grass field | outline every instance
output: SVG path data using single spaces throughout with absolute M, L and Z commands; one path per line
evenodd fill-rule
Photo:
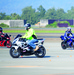
M 54 30 L 35 30 L 36 33 L 64 33 L 66 31 Z M 5 30 L 2 32 L 7 33 L 25 33 L 25 30 Z M 73 32 L 74 32 L 74 31 L 73 30 Z
M 61 29 L 56 30 L 58 29 L 35 29 L 35 32 L 38 33 L 65 33 L 66 29 L 61 30 Z M 6 33 L 25 33 L 25 30 L 23 29 L 4 29 L 3 32 Z M 74 29 L 72 31 L 74 34 Z
M 57 30 L 50 31 L 46 30 L 48 31 L 44 30 L 37 30 L 34 32 L 39 33 L 64 33 L 66 31 L 55 31 Z M 22 31 L 18 30 L 5 30 L 2 32 L 7 33 L 25 33 L 25 31 L 21 30 Z

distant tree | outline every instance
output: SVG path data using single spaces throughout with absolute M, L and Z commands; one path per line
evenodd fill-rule
M 57 9 L 56 14 L 56 19 L 65 19 L 65 11 L 61 8 L 59 9 Z
M 11 15 L 6 15 L 6 13 L 4 13 L 0 12 L 0 20 L 18 20 L 19 19 L 26 20 L 26 22 L 32 24 L 33 25 L 38 22 L 41 20 L 39 19 L 74 19 L 74 6 L 71 7 L 71 10 L 69 10 L 66 12 L 65 13 L 64 9 L 60 8 L 59 9 L 55 9 L 54 7 L 50 9 L 49 9 L 46 11 L 44 7 L 41 5 L 37 8 L 37 10 L 33 8 L 31 7 L 33 6 L 29 6 L 22 9 L 22 13 L 20 17 L 19 14 L 15 13 L 11 13 Z
M 0 20 L 3 20 L 5 18 L 6 14 L 7 13 L 2 13 L 1 11 L 0 16 Z
M 11 20 L 11 16 L 7 15 L 8 16 L 5 16 L 3 20 Z
M 74 7 L 72 5 L 71 10 L 68 10 L 67 15 L 68 17 L 66 18 L 70 19 L 74 19 Z
M 14 13 L 13 13 L 10 15 L 6 15 L 6 13 L 2 13 L 1 11 L 0 16 L 0 20 L 14 20 L 21 19 L 21 18 L 18 14 Z
M 46 19 L 65 19 L 65 16 L 66 14 L 63 9 L 60 8 L 60 9 L 55 10 L 55 8 L 50 8 L 52 9 L 48 9 L 44 17 Z
M 22 18 L 18 15 L 19 14 L 14 13 L 13 13 L 10 15 L 12 20 L 17 20 Z
M 48 9 L 45 15 L 45 19 L 55 19 L 56 13 L 56 12 L 55 8 L 50 8 L 52 9 Z
M 35 23 L 34 24 L 40 21 L 40 15 L 38 11 L 36 12 L 35 13 Z
M 22 13 L 21 18 L 27 20 L 28 23 L 34 24 L 40 21 L 40 19 L 44 17 L 45 13 L 46 12 L 44 8 L 40 5 L 38 9 L 37 7 L 37 12 L 36 10 L 31 7 L 33 6 L 26 7 L 22 9 Z
M 21 17 L 24 21 L 24 19 L 28 21 L 26 22 L 29 23 L 34 24 L 35 18 L 35 9 L 32 8 L 32 6 L 28 6 L 30 7 L 26 7 L 22 9 L 22 13 Z
M 40 5 L 38 9 L 37 7 L 38 13 L 39 16 L 37 17 L 43 18 L 45 14 L 46 10 L 44 9 L 42 5 Z

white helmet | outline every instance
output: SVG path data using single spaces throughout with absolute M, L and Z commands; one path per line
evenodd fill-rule
M 67 27 L 67 31 L 71 31 L 71 27 Z

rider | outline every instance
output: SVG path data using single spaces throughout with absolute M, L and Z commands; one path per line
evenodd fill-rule
M 73 35 L 71 29 L 71 27 L 67 27 L 67 32 L 66 30 L 64 35 L 66 38 L 65 42 L 67 42 L 70 34 Z
M 40 48 L 34 44 L 34 43 L 38 41 L 37 38 L 37 37 L 34 30 L 31 28 L 31 24 L 27 23 L 25 26 L 25 28 L 26 32 L 24 36 L 20 37 L 23 38 L 25 38 L 30 41 L 28 41 L 28 45 L 29 45 L 34 49 L 32 50 L 36 51 Z M 26 50 L 30 51 L 30 50 L 27 46 L 28 49 Z
M 2 27 L 0 27 L 0 40 L 3 40 L 4 39 L 4 35 Z

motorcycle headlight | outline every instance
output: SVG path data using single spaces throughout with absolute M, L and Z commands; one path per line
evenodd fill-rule
M 16 43 L 17 40 L 16 40 L 12 42 L 13 44 Z

